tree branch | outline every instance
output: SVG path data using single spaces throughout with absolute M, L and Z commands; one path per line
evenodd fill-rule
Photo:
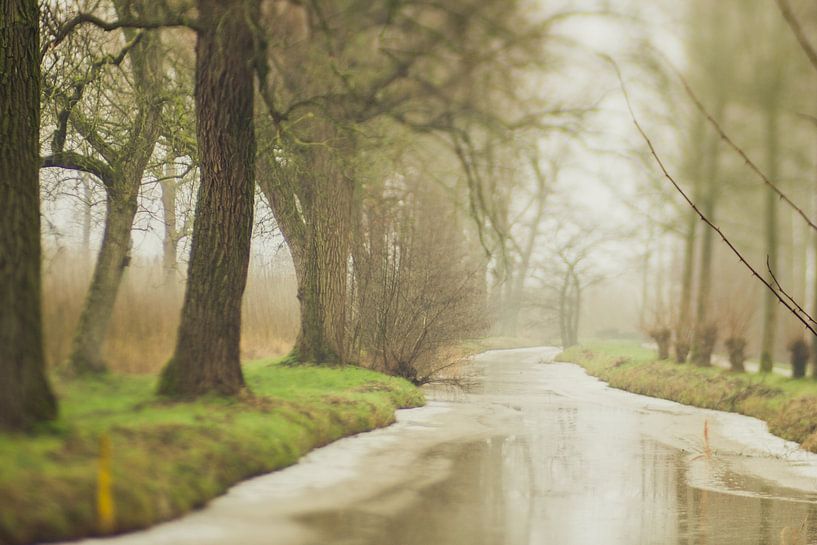
M 813 67 L 817 70 L 817 51 L 805 35 L 801 27 L 797 18 L 793 12 L 787 0 L 776 0 L 777 3 L 783 16 L 809 60 Z
M 768 187 L 778 195 L 780 199 L 784 202 L 800 215 L 803 220 L 813 229 L 817 232 L 817 226 L 800 207 L 799 207 L 770 180 L 748 156 L 725 132 L 717 121 L 706 109 L 691 87 L 681 73 L 672 67 L 682 84 L 686 92 L 693 102 L 696 107 L 714 128 L 721 138 L 742 158 L 752 171 L 756 173 Z
M 631 101 L 618 66 L 609 56 L 608 60 L 612 65 L 617 74 L 630 116 L 636 128 L 648 147 L 651 154 L 665 177 L 707 226 L 716 232 L 722 240 L 737 258 L 766 288 L 772 292 L 781 304 L 793 315 L 813 334 L 817 336 L 817 327 L 799 314 L 796 307 L 783 298 L 772 283 L 761 276 L 742 254 L 724 234 L 719 227 L 704 214 L 700 210 L 671 175 L 656 151 L 652 142 L 638 121 L 632 106 Z
M 778 291 L 780 291 L 792 304 L 800 313 L 812 323 L 817 325 L 817 323 L 811 315 L 787 292 L 782 286 L 776 277 L 771 266 L 770 257 L 767 255 L 766 263 L 768 272 L 773 283 Z
M 92 14 L 81 12 L 64 23 L 59 29 L 51 43 L 48 47 L 56 47 L 77 27 L 83 24 L 90 24 L 107 32 L 125 28 L 154 29 L 174 27 L 185 27 L 197 31 L 201 30 L 196 20 L 181 15 L 164 17 L 156 19 L 137 19 L 127 18 L 114 21 L 106 21 Z
M 71 151 L 62 151 L 42 158 L 41 168 L 59 168 L 89 173 L 95 176 L 109 189 L 113 187 L 115 176 L 113 170 L 102 161 Z

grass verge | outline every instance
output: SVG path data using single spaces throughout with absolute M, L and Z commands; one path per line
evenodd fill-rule
M 200 507 L 239 481 L 293 464 L 306 452 L 336 439 L 393 423 L 395 409 L 423 405 L 423 395 L 408 382 L 355 367 L 285 366 L 276 361 L 258 361 L 245 365 L 245 377 L 253 394 L 240 399 L 213 397 L 185 403 L 172 403 L 154 398 L 155 377 L 110 375 L 101 379 L 55 383 L 61 402 L 61 420 L 30 435 L 0 435 L 0 544 L 16 544 L 67 539 L 143 528 Z M 101 527 L 98 498 L 106 494 L 98 490 L 102 444 L 110 445 L 110 490 L 115 521 L 112 528 Z
M 605 381 L 612 387 L 643 395 L 666 399 L 698 407 L 738 413 L 758 418 L 766 422 L 771 433 L 798 443 L 806 450 L 817 453 L 817 383 L 811 379 L 794 380 L 775 374 L 759 374 L 737 373 L 718 368 L 703 368 L 666 361 L 657 361 L 656 353 L 633 342 L 596 342 L 568 349 L 558 356 L 556 360 L 575 363 L 585 368 L 588 373 Z

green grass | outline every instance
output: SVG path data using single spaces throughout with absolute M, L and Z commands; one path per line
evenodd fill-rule
M 155 377 L 109 375 L 100 379 L 55 383 L 61 403 L 60 420 L 31 434 L 0 435 L 0 544 L 11 544 L 79 537 L 98 534 L 96 489 L 101 436 L 108 437 L 112 446 L 111 470 L 116 532 L 142 528 L 196 509 L 241 480 L 295 463 L 305 452 L 339 438 L 393 423 L 395 409 L 423 405 L 423 395 L 408 382 L 355 367 L 331 368 L 312 366 L 291 367 L 267 360 L 245 364 L 245 376 L 252 394 L 237 398 L 212 397 L 182 404 L 159 400 L 154 395 Z
M 817 382 L 812 379 L 791 379 L 775 374 L 760 374 L 738 373 L 718 368 L 702 368 L 687 364 L 679 364 L 669 361 L 657 361 L 656 352 L 629 341 L 599 341 L 566 350 L 556 359 L 580 364 L 588 373 L 605 381 L 612 387 L 640 394 L 666 399 L 693 406 L 739 413 L 764 420 L 773 434 L 798 443 L 807 450 L 817 453 Z

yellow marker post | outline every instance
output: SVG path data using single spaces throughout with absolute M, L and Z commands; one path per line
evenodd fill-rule
M 99 447 L 98 474 L 97 479 L 97 519 L 99 532 L 103 534 L 109 534 L 113 532 L 115 528 L 115 510 L 112 491 L 111 460 L 112 456 L 112 451 L 110 438 L 105 432 L 100 436 Z

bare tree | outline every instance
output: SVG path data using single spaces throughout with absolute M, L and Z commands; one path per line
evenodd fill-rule
M 122 277 L 130 261 L 131 230 L 138 207 L 138 197 L 143 178 L 160 132 L 162 104 L 162 53 L 159 31 L 145 31 L 127 28 L 123 32 L 125 44 L 115 55 L 105 55 L 90 62 L 90 67 L 77 67 L 77 74 L 58 74 L 69 82 L 60 81 L 56 74 L 47 79 L 47 94 L 56 108 L 55 129 L 51 137 L 51 153 L 43 159 L 43 167 L 76 170 L 91 174 L 102 183 L 106 193 L 106 213 L 103 237 L 90 286 L 75 334 L 69 364 L 75 373 L 101 372 L 106 368 L 101 351 Z M 122 121 L 121 127 L 111 126 L 108 117 L 112 104 L 83 104 L 83 98 L 90 93 L 88 88 L 111 82 L 99 78 L 105 67 L 115 67 L 127 63 L 133 82 L 133 93 L 128 97 L 135 102 L 134 116 Z M 119 19 L 150 17 L 155 11 L 149 2 L 130 2 L 116 0 L 113 5 Z M 109 100 L 115 103 L 123 97 L 118 95 Z M 81 142 L 88 152 L 80 151 Z M 71 57 L 74 52 L 68 51 L 64 54 Z
M 480 289 L 479 249 L 466 244 L 453 208 L 434 186 L 427 186 L 417 177 L 410 176 L 383 186 L 381 196 L 386 200 L 367 208 L 365 226 L 354 258 L 355 288 L 360 292 L 354 312 L 359 322 L 360 351 L 370 365 L 420 384 L 441 380 L 445 372 L 460 361 L 461 355 L 451 349 L 464 340 L 479 335 L 487 328 L 485 302 Z

